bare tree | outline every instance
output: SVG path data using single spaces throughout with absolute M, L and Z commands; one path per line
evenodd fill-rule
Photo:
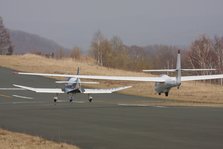
M 13 48 L 12 44 L 10 40 L 10 36 L 9 33 L 5 27 L 4 27 L 2 18 L 0 16 L 0 54 L 4 54 L 11 55 L 13 52 L 14 50 L 14 46 Z
M 59 59 L 62 59 L 65 55 L 64 49 L 60 48 L 57 52 L 56 56 L 57 55 L 56 57 Z
M 193 68 L 214 68 L 214 67 L 216 63 L 216 56 L 215 54 L 213 45 L 211 39 L 203 35 L 199 39 L 195 40 L 192 44 L 189 52 L 188 57 L 190 63 Z
M 74 59 L 79 60 L 81 56 L 81 51 L 79 47 L 75 47 L 71 50 L 70 57 Z
M 213 43 L 214 49 L 215 54 L 216 54 L 217 60 L 217 64 L 218 70 L 221 72 L 219 73 L 223 73 L 223 37 L 217 37 L 217 35 L 214 39 Z
M 91 43 L 91 53 L 96 60 L 97 60 L 97 64 L 102 66 L 103 64 L 103 53 L 105 49 L 104 50 L 102 46 L 103 44 L 103 43 L 106 39 L 100 31 L 99 31 L 97 32 L 96 32 Z
M 126 56 L 127 58 L 127 53 L 126 53 L 124 45 L 122 41 L 119 37 L 115 36 L 110 40 L 112 51 L 111 50 L 112 54 L 111 52 L 112 56 L 112 62 L 110 64 L 111 67 L 116 68 L 122 68 L 126 66 L 124 66 L 125 64 L 123 63 L 127 62 Z

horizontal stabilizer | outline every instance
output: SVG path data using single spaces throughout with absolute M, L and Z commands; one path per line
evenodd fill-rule
M 56 83 L 61 84 L 71 83 L 75 83 L 77 82 L 65 81 L 56 81 Z M 99 84 L 99 82 L 85 82 L 81 81 L 77 83 L 84 84 Z
M 183 71 L 215 71 L 217 69 L 180 69 Z
M 143 72 L 175 72 L 178 70 L 176 69 L 156 69 L 152 70 L 143 70 Z M 181 69 L 181 71 L 214 71 L 217 69 Z
M 143 72 L 175 72 L 177 70 L 175 69 L 156 69 L 152 70 L 143 70 Z

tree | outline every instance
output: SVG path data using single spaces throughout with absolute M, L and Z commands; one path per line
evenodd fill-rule
M 79 47 L 75 47 L 71 50 L 70 57 L 74 59 L 79 60 L 81 56 L 81 51 Z
M 10 40 L 10 36 L 9 33 L 5 27 L 4 27 L 2 18 L 0 16 L 0 54 L 8 55 L 12 55 L 14 50 L 12 44 Z
M 124 45 L 122 41 L 119 37 L 115 36 L 110 40 L 111 46 L 111 50 L 112 60 L 110 64 L 109 65 L 114 68 L 122 68 L 126 67 L 124 66 L 125 64 L 123 63 L 127 62 L 127 57 L 126 59 L 127 53 L 126 54 L 125 49 Z
M 215 54 L 217 59 L 216 58 L 217 67 L 221 74 L 222 72 L 223 74 L 223 37 L 217 37 L 217 35 L 214 39 L 213 44 Z
M 143 47 L 135 46 L 136 45 L 129 47 L 128 48 L 128 54 L 129 58 L 127 59 L 129 59 L 128 66 L 127 66 L 129 70 L 140 71 L 143 69 L 147 69 L 149 66 L 150 60 L 151 60 Z
M 203 35 L 199 39 L 195 40 L 192 44 L 189 52 L 188 57 L 190 63 L 193 68 L 214 68 L 216 63 L 216 55 L 214 51 L 214 47 L 212 42 L 211 39 Z
M 58 59 L 62 59 L 65 55 L 64 49 L 60 48 L 57 52 L 57 57 Z
M 109 50 L 110 46 L 109 48 L 109 42 L 103 35 L 99 30 L 98 32 L 96 32 L 93 38 L 91 43 L 91 47 L 90 50 L 92 55 L 96 60 L 98 65 L 103 66 L 104 66 L 104 61 L 106 54 Z

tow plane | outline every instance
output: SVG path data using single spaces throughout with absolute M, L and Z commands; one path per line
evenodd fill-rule
M 88 94 L 88 98 L 89 102 L 92 102 L 93 98 L 93 97 L 89 95 L 94 94 L 104 94 L 111 93 L 119 91 L 129 88 L 133 86 L 127 86 L 114 88 L 100 89 L 91 89 L 83 88 L 82 89 L 81 84 L 98 84 L 98 82 L 82 82 L 78 76 L 79 76 L 79 67 L 77 71 L 76 77 L 67 77 L 67 80 L 65 81 L 56 81 L 56 83 L 63 83 L 65 84 L 64 88 L 37 88 L 20 85 L 14 84 L 12 85 L 17 88 L 10 88 L 6 90 L 27 90 L 32 91 L 38 93 L 49 93 L 56 94 L 53 99 L 55 103 L 56 102 L 58 101 L 58 95 L 61 94 L 65 93 L 69 95 L 69 100 L 71 103 L 74 99 L 74 95 L 78 93 Z
M 176 77 L 172 77 L 165 74 L 160 75 L 160 77 L 141 77 L 121 76 L 104 76 L 84 75 L 76 75 L 58 74 L 54 74 L 34 73 L 30 73 L 18 72 L 18 74 L 27 75 L 45 76 L 58 77 L 71 77 L 85 79 L 105 80 L 122 81 L 129 81 L 148 82 L 154 82 L 155 84 L 155 92 L 159 94 L 160 96 L 163 92 L 167 97 L 169 94 L 170 90 L 174 87 L 180 88 L 182 82 L 189 81 L 205 80 L 216 79 L 221 79 L 223 78 L 223 74 L 209 75 L 186 76 L 181 76 L 181 72 L 184 71 L 212 71 L 216 69 L 182 69 L 181 66 L 181 59 L 180 50 L 178 50 L 177 58 L 176 69 L 170 69 L 150 70 L 143 70 L 143 72 L 172 72 L 176 73 Z

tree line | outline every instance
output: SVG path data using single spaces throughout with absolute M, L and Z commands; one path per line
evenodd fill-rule
M 110 39 L 110 40 L 105 37 L 99 30 L 93 37 L 90 48 L 89 53 L 96 61 L 97 65 L 113 68 L 123 69 L 127 70 L 138 71 L 143 69 L 147 69 L 176 68 L 176 62 L 177 50 L 180 48 L 176 46 L 162 45 L 152 45 L 144 47 L 136 46 L 129 46 L 125 45 L 119 37 L 115 36 Z M 213 38 L 213 39 L 205 35 L 203 35 L 198 38 L 192 42 L 190 46 L 181 50 L 182 54 L 182 67 L 187 68 L 217 68 L 218 73 L 223 73 L 223 37 L 219 37 L 217 36 Z

